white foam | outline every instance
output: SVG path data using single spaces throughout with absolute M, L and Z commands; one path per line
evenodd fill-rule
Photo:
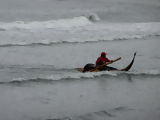
M 0 31 L 0 35 L 1 37 L 0 42 L 0 46 L 25 45 L 40 44 L 47 45 L 59 43 L 73 43 L 77 42 L 79 43 L 92 42 L 105 41 L 122 40 L 135 39 L 139 39 L 144 38 L 148 36 L 153 36 L 160 35 L 160 22 L 142 23 L 93 23 L 83 16 L 82 16 L 71 19 L 55 20 L 51 21 L 36 22 L 23 23 L 25 22 L 16 22 L 4 24 L 0 23 L 0 28 L 4 27 L 4 29 L 10 29 L 5 31 Z M 55 28 L 53 29 L 47 29 L 49 28 Z M 19 28 L 17 29 L 14 28 Z
M 78 27 L 87 25 L 91 24 L 91 21 L 87 18 L 84 16 L 79 16 L 81 17 L 76 17 L 69 19 L 61 19 L 57 20 L 41 21 L 26 22 L 22 21 L 17 21 L 9 23 L 2 23 L 1 21 L 0 26 L 0 28 L 3 29 L 8 29 L 6 30 L 11 29 L 37 29 L 52 28 L 67 28 Z
M 77 72 L 75 73 L 71 72 L 58 75 L 53 75 L 44 77 L 43 79 L 59 80 L 64 79 L 73 79 L 88 78 L 92 78 L 97 77 L 103 75 L 117 76 L 117 74 L 113 72 L 104 71 L 102 72 L 96 72 L 82 73 Z
M 36 76 L 32 78 L 23 78 L 23 77 L 11 79 L 13 80 L 9 82 L 24 82 L 30 81 L 34 80 L 32 81 L 37 81 L 37 83 L 40 79 L 40 81 L 42 80 L 47 81 L 45 80 L 55 81 L 69 79 L 79 79 L 84 78 L 89 79 L 102 76 L 104 75 L 107 76 L 105 75 L 110 76 L 114 76 L 114 77 L 125 74 L 134 75 L 160 75 L 160 71 L 155 69 L 151 70 L 136 72 L 130 72 L 114 71 L 109 71 L 93 72 L 84 73 L 76 72 L 67 72 L 58 74 L 43 76 L 37 76 L 36 78 Z
M 73 72 L 75 73 L 72 72 L 60 74 L 51 75 L 47 76 L 42 76 L 44 77 L 40 76 L 32 78 L 16 78 L 12 79 L 11 83 L 12 82 L 21 82 L 31 80 L 36 80 L 38 81 L 40 79 L 49 80 L 58 81 L 56 80 L 70 79 L 74 79 L 87 78 L 91 78 L 98 77 L 103 75 L 116 76 L 117 76 L 117 73 L 106 71 L 102 71 L 104 72 L 99 72 L 81 73 L 77 72 L 79 73 L 75 72 L 77 73 Z

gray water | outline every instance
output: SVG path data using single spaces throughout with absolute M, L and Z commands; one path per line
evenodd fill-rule
M 159 9 L 160 11 L 160 5 L 159 0 L 106 0 L 55 0 L 11 0 L 1 0 L 0 9 L 0 16 L 1 16 L 0 20 L 3 21 L 17 21 L 21 20 L 26 21 L 37 21 L 54 19 L 71 18 L 77 16 L 86 15 L 92 13 L 96 13 L 103 19 L 101 20 L 106 20 L 110 22 L 159 22 L 160 18 Z
M 28 0 L 1 0 L 0 5 L 0 80 L 0 120 L 136 120 L 160 120 L 160 78 L 160 39 L 160 2 L 157 0 L 106 0 L 36 0 L 32 1 Z M 106 51 L 110 60 L 119 57 L 123 58 L 110 66 L 118 68 L 123 68 L 129 64 L 132 59 L 134 52 L 137 52 L 135 62 L 129 72 L 119 72 L 115 71 L 111 72 L 106 71 L 93 73 L 80 73 L 73 68 L 82 67 L 88 63 L 94 63 L 102 51 Z

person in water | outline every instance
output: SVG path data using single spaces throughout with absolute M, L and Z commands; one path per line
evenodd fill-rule
M 106 57 L 106 52 L 102 52 L 100 57 L 98 57 L 98 59 L 96 61 L 96 65 L 91 63 L 85 65 L 83 69 L 83 72 L 87 72 L 88 71 L 97 69 L 101 71 L 105 71 L 104 70 L 108 71 L 113 70 L 118 70 L 115 68 L 104 65 L 106 64 L 104 63 L 111 62 L 111 63 L 114 62 Z
M 97 68 L 102 71 L 102 70 L 107 70 L 107 71 L 110 71 L 110 70 L 118 70 L 115 68 L 104 65 L 105 63 L 107 63 L 107 62 L 111 62 L 111 63 L 114 62 L 106 57 L 107 54 L 106 52 L 101 52 L 101 56 L 97 58 L 97 60 L 96 60 L 96 67 L 101 66 L 103 67 Z M 104 66 L 103 65 L 104 65 Z

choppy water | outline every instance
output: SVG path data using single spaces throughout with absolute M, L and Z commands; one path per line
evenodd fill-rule
M 152 1 L 146 0 L 135 1 L 127 0 L 129 1 L 122 0 L 118 1 L 114 0 L 110 1 L 100 0 L 89 0 L 85 1 L 81 0 L 35 0 L 31 2 L 24 0 L 0 1 L 1 18 L 0 19 L 0 97 L 0 119 L 5 120 L 95 120 L 155 120 L 160 120 L 160 107 L 159 103 L 160 97 L 160 78 L 160 25 L 160 3 L 156 0 Z M 137 55 L 133 66 L 129 72 L 112 72 L 80 73 L 73 68 L 82 67 L 88 63 L 95 63 L 97 57 L 100 55 L 101 51 L 107 51 L 109 59 L 114 59 L 118 57 L 123 57 L 120 61 L 112 64 L 113 67 L 122 68 L 129 64 L 132 59 L 135 50 Z

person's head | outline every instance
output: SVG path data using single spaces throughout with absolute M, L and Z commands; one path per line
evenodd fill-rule
M 101 52 L 101 57 L 104 58 L 105 58 L 107 53 L 105 52 Z

